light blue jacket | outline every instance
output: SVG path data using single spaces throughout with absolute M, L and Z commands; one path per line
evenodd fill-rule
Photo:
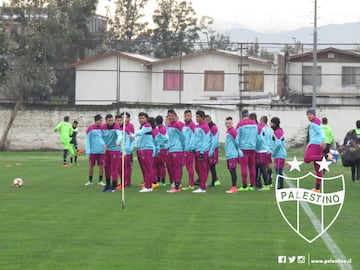
M 272 133 L 269 127 L 269 126 L 264 123 L 262 123 L 258 125 L 258 131 L 256 147 L 256 152 L 260 153 L 263 152 L 271 153 L 272 151 Z
M 104 145 L 105 143 L 102 137 L 101 127 L 99 127 L 94 124 L 93 124 L 88 127 L 88 128 L 86 132 L 86 140 L 85 149 L 86 155 L 95 154 L 104 154 Z
M 219 132 L 217 126 L 214 124 L 213 124 L 210 129 L 210 145 L 209 156 L 213 156 L 215 151 L 215 149 L 220 147 L 219 136 Z
M 309 130 L 309 144 L 315 144 L 319 145 L 323 142 L 325 142 L 325 136 L 323 128 L 321 126 L 321 120 L 318 118 L 314 118 L 310 125 Z
M 238 156 L 242 157 L 243 155 L 242 151 L 238 148 L 238 145 L 235 139 L 236 139 L 237 132 L 236 132 L 235 128 L 230 128 L 232 129 L 227 130 L 225 137 L 225 155 L 227 160 L 232 159 L 240 157 Z
M 163 126 L 159 126 L 158 129 L 159 131 L 157 135 L 157 140 L 159 145 L 159 149 L 168 149 L 169 147 L 169 139 L 166 128 L 162 125 Z
M 283 130 L 280 128 L 279 128 L 275 130 L 273 136 L 272 135 L 273 144 L 272 149 L 273 147 L 273 152 L 272 154 L 273 158 L 280 158 L 285 159 L 287 155 L 285 139 Z
M 121 136 L 125 139 L 120 146 L 120 151 L 122 151 L 123 146 L 124 148 L 124 154 L 128 155 L 132 154 L 132 153 L 134 149 L 135 140 L 130 135 L 132 134 L 130 126 L 127 125 L 125 128 L 125 133 L 122 132 L 124 132 L 123 127 L 124 126 L 120 127 L 121 131 Z
M 185 125 L 182 130 L 182 132 L 184 135 L 184 151 L 192 151 L 193 149 L 193 141 L 194 137 L 195 123 L 191 121 L 190 123 L 186 124 Z
M 134 136 L 137 137 L 138 137 L 137 145 L 137 149 L 140 150 L 151 150 L 155 153 L 156 151 L 153 139 L 152 132 L 152 128 L 150 124 L 148 123 L 144 123 L 146 124 L 142 125 L 139 131 L 135 132 Z
M 200 124 L 195 127 L 193 145 L 194 151 L 198 151 L 201 153 L 199 154 L 203 154 L 207 151 L 209 151 L 210 146 L 209 141 L 210 143 L 210 130 L 207 123 L 205 122 L 201 124 Z
M 106 124 L 103 124 L 102 128 L 101 129 L 102 134 L 102 138 L 107 147 L 107 150 L 112 151 L 120 151 L 119 145 L 118 147 L 117 144 L 121 144 L 122 140 L 121 132 L 119 126 L 116 124 L 114 124 L 113 128 L 110 129 Z
M 180 152 L 184 151 L 185 142 L 185 138 L 183 133 L 182 132 L 182 128 L 183 128 L 182 124 L 178 121 L 174 121 L 176 122 L 170 123 L 168 124 L 167 128 L 167 132 L 169 139 L 169 153 L 176 152 Z
M 255 150 L 256 148 L 256 144 L 258 128 L 256 122 L 250 119 L 245 119 L 241 121 L 240 121 L 237 126 L 237 135 L 236 140 L 241 150 Z

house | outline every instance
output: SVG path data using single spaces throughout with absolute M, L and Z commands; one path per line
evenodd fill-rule
M 317 51 L 317 61 L 316 70 L 317 74 L 316 85 L 317 104 L 360 104 L 360 52 L 338 49 L 331 47 L 323 49 Z M 292 93 L 308 97 L 312 96 L 313 92 L 313 51 L 303 53 L 294 55 L 290 55 L 284 63 L 287 62 L 288 68 L 282 68 L 288 71 L 286 75 L 288 82 L 288 88 Z
M 89 58 L 73 63 L 72 67 L 76 68 L 76 85 L 75 104 L 109 104 L 120 101 L 131 102 L 178 103 L 237 103 L 241 100 L 262 98 L 277 94 L 276 81 L 276 71 L 272 62 L 266 60 L 245 56 L 240 56 L 233 52 L 213 50 L 208 50 L 160 60 L 149 57 L 134 54 L 119 52 Z
M 151 102 L 158 102 L 191 103 L 210 102 L 216 100 L 224 102 L 228 101 L 234 103 L 246 99 L 254 99 L 262 97 L 268 97 L 277 94 L 275 70 L 273 63 L 267 60 L 257 58 L 248 56 L 242 56 L 234 52 L 218 50 L 206 50 L 185 55 L 168 58 L 151 63 L 152 71 L 152 83 Z
M 76 68 L 75 99 L 75 104 L 79 105 L 84 104 L 94 104 L 103 105 L 115 103 L 121 101 L 130 102 L 149 101 L 151 98 L 151 68 L 147 65 L 159 59 L 156 59 L 136 54 L 121 52 L 113 52 L 106 54 L 92 57 L 72 63 L 70 66 Z

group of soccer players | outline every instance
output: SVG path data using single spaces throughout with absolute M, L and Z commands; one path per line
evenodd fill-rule
M 184 122 L 180 121 L 178 115 L 173 109 L 169 109 L 165 118 L 159 115 L 155 117 L 150 117 L 144 112 L 138 113 L 139 130 L 135 132 L 134 126 L 130 122 L 130 113 L 124 113 L 114 116 L 107 113 L 104 124 L 102 116 L 98 114 L 94 118 L 95 123 L 88 127 L 86 133 L 86 153 L 89 157 L 89 179 L 85 185 L 93 185 L 94 166 L 99 165 L 99 184 L 104 186 L 103 192 L 114 192 L 123 188 L 131 186 L 133 151 L 135 149 L 143 177 L 140 192 L 152 192 L 156 187 L 170 185 L 169 193 L 177 193 L 183 190 L 190 190 L 194 193 L 206 193 L 207 188 L 220 185 L 216 171 L 216 165 L 219 161 L 219 130 L 208 114 L 201 110 L 196 111 L 194 123 L 191 110 L 184 110 Z M 249 114 L 248 110 L 243 110 L 241 120 L 235 128 L 231 116 L 225 119 L 226 132 L 224 149 L 227 162 L 227 167 L 231 176 L 231 186 L 227 193 L 237 193 L 238 191 L 269 190 L 272 183 L 272 171 L 270 167 L 273 157 L 276 173 L 281 176 L 286 156 L 286 150 L 284 134 L 280 126 L 280 121 L 279 117 L 273 117 L 268 125 L 266 116 L 262 116 L 258 124 L 255 113 Z M 242 184 L 238 189 L 236 169 L 240 163 Z M 184 165 L 189 179 L 184 182 L 183 169 Z M 279 182 L 277 187 L 282 188 L 282 178 L 278 176 Z M 207 186 L 207 182 L 209 173 L 211 174 L 211 182 Z M 105 182 L 102 180 L 105 171 Z M 195 182 L 195 172 L 197 177 Z

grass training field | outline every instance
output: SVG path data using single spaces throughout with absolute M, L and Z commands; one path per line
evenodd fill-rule
M 62 167 L 62 152 L 2 152 L 0 156 L 1 175 L 0 180 L 0 270 L 18 269 L 33 270 L 98 269 L 163 270 L 182 269 L 188 270 L 273 269 L 360 269 L 359 240 L 358 232 L 360 225 L 359 209 L 360 201 L 360 183 L 352 183 L 349 168 L 342 167 L 341 162 L 331 166 L 325 177 L 344 174 L 346 187 L 345 203 L 337 219 L 327 232 L 324 238 L 319 238 L 310 244 L 294 232 L 282 217 L 276 203 L 274 188 L 270 191 L 239 192 L 235 194 L 226 194 L 225 190 L 230 187 L 230 178 L 223 156 L 217 168 L 222 185 L 203 194 L 194 194 L 189 191 L 173 194 L 166 193 L 166 187 L 160 187 L 152 193 L 139 193 L 137 184 L 142 181 L 138 163 L 134 161 L 133 186 L 125 191 L 126 209 L 121 209 L 121 192 L 111 193 L 101 193 L 102 187 L 97 185 L 85 186 L 88 173 L 87 157 L 83 155 L 79 157 L 80 166 Z M 301 209 L 302 230 L 317 234 L 305 211 Z M 286 175 L 294 177 L 313 170 L 312 166 L 302 164 L 301 172 L 285 170 Z M 303 149 L 288 151 L 288 162 L 296 155 L 299 161 L 303 159 Z M 295 220 L 295 202 L 285 209 L 291 220 Z M 24 179 L 24 187 L 12 188 L 12 180 L 17 177 Z M 327 210 L 326 222 L 330 220 L 338 208 Z M 311 204 L 316 220 L 321 216 L 319 210 Z M 187 184 L 187 175 L 184 170 L 183 184 Z M 314 180 L 310 180 L 309 189 L 314 188 Z M 95 168 L 94 182 L 97 183 L 97 168 Z M 349 264 L 342 264 L 340 260 L 348 260 Z M 240 184 L 240 174 L 238 169 L 238 183 Z

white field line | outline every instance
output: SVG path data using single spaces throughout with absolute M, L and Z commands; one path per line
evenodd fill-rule
M 343 253 L 339 247 L 327 232 L 324 232 L 321 237 L 328 249 L 331 253 L 334 259 L 346 259 L 345 255 Z M 314 227 L 318 233 L 321 233 L 321 223 L 320 221 L 310 207 L 304 202 L 300 202 L 301 207 L 302 207 L 307 215 L 310 219 Z M 351 264 L 342 264 L 338 264 L 340 270 L 353 270 Z M 296 188 L 295 185 L 285 178 L 284 179 L 288 185 L 292 188 Z

